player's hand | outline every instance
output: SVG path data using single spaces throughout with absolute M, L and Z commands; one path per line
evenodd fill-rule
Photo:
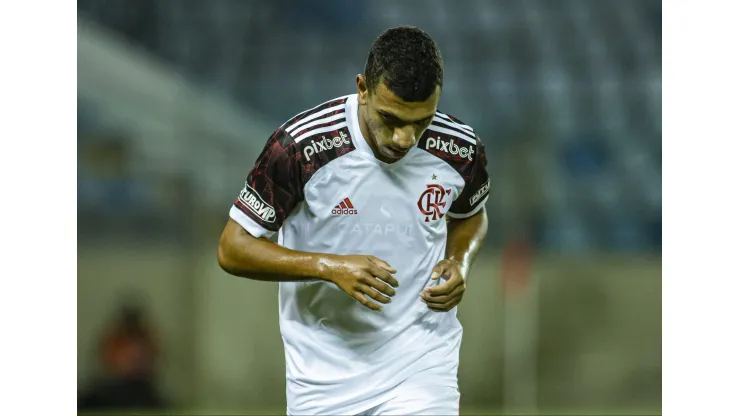
M 445 312 L 450 310 L 460 303 L 466 289 L 466 282 L 461 270 L 461 264 L 455 260 L 446 259 L 441 261 L 433 268 L 431 279 L 436 280 L 442 278 L 447 281 L 437 286 L 428 287 L 423 290 L 420 295 L 421 299 L 434 311 Z
M 394 287 L 398 287 L 398 282 L 391 274 L 398 272 L 386 262 L 373 256 L 359 255 L 347 255 L 345 256 L 333 256 L 328 259 L 325 280 L 332 282 L 343 291 L 366 307 L 372 310 L 381 310 L 382 306 L 377 303 L 386 304 L 391 302 L 391 297 L 395 295 Z

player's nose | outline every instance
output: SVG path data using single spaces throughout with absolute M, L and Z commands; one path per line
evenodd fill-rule
M 416 141 L 415 135 L 413 130 L 401 129 L 397 129 L 393 137 L 393 141 L 396 147 L 402 150 L 406 150 L 414 146 Z

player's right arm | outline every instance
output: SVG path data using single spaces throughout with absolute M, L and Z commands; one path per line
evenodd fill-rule
M 228 273 L 236 276 L 265 281 L 306 281 L 320 279 L 327 274 L 326 260 L 318 254 L 291 250 L 276 244 L 264 238 L 256 238 L 250 234 L 237 222 L 229 218 L 220 239 L 218 249 L 218 261 L 221 268 Z
M 391 275 L 397 271 L 385 262 L 372 256 L 358 255 L 344 256 L 320 253 L 308 253 L 285 248 L 267 239 L 278 230 L 289 214 L 303 199 L 304 170 L 300 164 L 300 153 L 292 139 L 280 128 L 270 139 L 247 178 L 245 185 L 231 209 L 229 220 L 222 234 L 218 248 L 218 262 L 222 269 L 230 274 L 257 280 L 282 282 L 289 281 L 325 280 L 333 283 L 349 295 L 370 309 L 377 310 L 382 308 L 369 298 L 381 303 L 388 303 L 395 292 L 393 288 L 398 286 L 398 281 Z
M 391 275 L 397 271 L 385 262 L 373 256 L 359 255 L 345 256 L 304 252 L 288 249 L 263 238 L 255 238 L 233 219 L 229 219 L 221 237 L 218 249 L 218 262 L 222 269 L 232 275 L 265 281 L 292 281 L 323 280 L 331 282 L 370 309 L 379 310 L 380 306 L 368 300 L 367 296 L 381 303 L 389 303 L 391 296 L 395 295 L 394 287 L 398 287 L 398 281 Z

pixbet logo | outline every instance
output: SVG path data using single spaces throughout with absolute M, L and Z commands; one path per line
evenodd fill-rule
M 451 193 L 451 189 L 445 190 L 440 184 L 428 184 L 426 189 L 420 197 L 417 204 L 422 214 L 426 216 L 425 222 L 433 221 L 442 218 L 443 214 L 441 208 L 445 207 L 447 203 L 444 199 L 445 195 L 449 195 Z
M 433 149 L 442 151 L 452 155 L 458 155 L 462 158 L 472 161 L 473 155 L 475 151 L 474 147 L 471 145 L 467 147 L 458 146 L 453 139 L 443 140 L 439 137 L 429 137 L 426 141 L 425 145 L 427 150 Z
M 317 153 L 329 150 L 329 149 L 341 147 L 345 144 L 350 144 L 351 142 L 348 138 L 347 134 L 341 131 L 340 131 L 339 136 L 332 138 L 328 138 L 322 135 L 320 140 L 312 140 L 311 144 L 305 147 L 303 152 L 305 157 L 308 162 L 311 156 Z
M 275 209 L 264 201 L 255 190 L 248 185 L 245 184 L 245 188 L 240 192 L 239 201 L 249 209 L 253 213 L 262 219 L 263 221 L 271 223 L 275 221 Z

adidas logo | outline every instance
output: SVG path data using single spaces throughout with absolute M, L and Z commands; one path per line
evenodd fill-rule
M 355 215 L 359 212 L 354 207 L 348 197 L 344 199 L 344 200 L 334 207 L 334 208 L 331 212 L 336 215 Z

